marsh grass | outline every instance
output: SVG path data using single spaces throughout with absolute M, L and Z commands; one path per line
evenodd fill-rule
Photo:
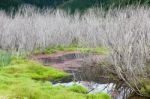
M 109 95 L 100 93 L 96 95 L 89 95 L 85 94 L 80 91 L 76 92 L 69 89 L 72 87 L 68 88 L 70 87 L 59 86 L 55 87 L 49 82 L 44 82 L 32 80 L 28 78 L 22 77 L 15 78 L 9 75 L 10 76 L 2 76 L 1 74 L 0 78 L 1 82 L 0 83 L 0 97 L 5 97 L 9 99 L 19 98 L 22 99 L 55 99 L 87 99 L 88 96 L 88 99 L 111 99 Z M 84 89 L 83 87 L 82 89 Z M 80 88 L 81 90 L 81 87 Z
M 10 64 L 11 60 L 11 53 L 8 53 L 10 52 L 0 50 L 0 67 L 5 66 L 9 64 Z
M 41 64 L 37 62 L 31 61 L 27 60 L 29 59 L 20 58 L 16 58 L 14 57 L 11 62 L 8 66 L 2 67 L 0 69 L 0 98 L 13 99 L 17 98 L 22 99 L 87 99 L 87 97 L 91 97 L 92 96 L 88 96 L 85 92 L 87 91 L 86 88 L 80 87 L 82 86 L 75 85 L 71 87 L 59 86 L 53 86 L 50 81 L 58 79 L 60 79 L 67 76 L 67 73 L 65 73 L 62 71 L 57 70 L 53 68 L 45 67 Z M 99 98 L 107 97 L 111 97 L 109 95 L 105 94 L 104 96 L 100 96 Z M 94 99 L 98 99 L 96 98 L 91 98 Z
M 82 53 L 86 53 L 101 54 L 108 54 L 110 50 L 106 48 L 102 47 L 98 47 L 94 48 L 87 47 L 73 46 L 56 46 L 58 47 L 53 47 L 42 49 L 44 50 L 38 49 L 32 52 L 35 54 L 50 54 L 59 52 L 74 51 L 78 51 Z
M 68 74 L 62 71 L 54 69 L 54 68 L 44 66 L 41 64 L 37 62 L 31 61 L 33 60 L 29 61 L 28 59 L 20 58 L 14 58 L 10 61 L 12 62 L 6 67 L 2 67 L 0 70 L 0 73 L 5 74 L 10 74 L 14 76 L 21 77 L 19 76 L 24 76 L 29 78 L 36 79 L 46 80 L 61 79 L 65 77 L 67 77 Z
M 79 13 L 76 13 L 76 14 L 72 16 L 70 15 L 66 12 L 62 10 L 59 10 L 53 11 L 50 9 L 46 10 L 42 13 L 35 8 L 31 7 L 27 7 L 20 9 L 20 10 L 14 17 L 8 16 L 3 12 L 0 12 L 0 21 L 1 19 L 0 26 L 0 45 L 1 49 L 5 49 L 14 50 L 18 52 L 27 51 L 32 51 L 36 49 L 43 49 L 48 47 L 61 46 L 77 45 L 86 47 L 88 46 L 95 47 L 98 45 L 102 45 L 103 40 L 99 38 L 101 38 L 102 31 L 100 33 L 101 29 L 99 27 L 99 22 L 101 23 L 101 18 L 99 19 L 96 17 L 93 18 L 94 14 L 95 13 L 86 16 L 86 13 L 82 18 Z M 98 22 L 97 19 L 99 20 Z

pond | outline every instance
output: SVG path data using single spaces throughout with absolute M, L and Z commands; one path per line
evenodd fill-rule
M 45 64 L 57 64 L 64 63 L 66 61 L 78 59 L 80 59 L 90 56 L 88 54 L 74 53 L 68 53 L 70 54 L 65 54 L 61 56 L 54 57 L 44 58 L 42 59 Z
M 54 81 L 52 82 L 54 86 L 57 86 L 62 85 L 67 87 L 72 86 L 75 84 L 78 85 L 80 85 L 88 89 L 88 94 L 92 93 L 96 93 L 103 92 L 108 94 L 112 96 L 112 99 L 127 99 L 128 95 L 129 97 L 131 92 L 131 90 L 130 89 L 123 86 L 123 85 L 119 88 L 117 90 L 118 85 L 112 81 L 111 83 L 110 80 L 106 79 L 101 79 L 102 82 L 87 81 L 83 81 L 77 80 L 75 76 L 71 75 L 70 77 L 66 78 L 63 79 L 58 81 Z M 128 98 L 128 99 L 132 99 L 133 98 Z M 139 98 L 142 99 L 146 99 L 144 98 Z M 103 81 L 104 80 L 106 81 Z
M 63 85 L 67 87 L 67 86 L 71 86 L 75 84 L 83 86 L 87 88 L 89 94 L 92 93 L 104 92 L 109 94 L 111 95 L 113 99 L 148 99 L 149 98 L 139 97 L 141 96 L 131 95 L 132 93 L 133 95 L 133 91 L 122 83 L 121 81 L 117 82 L 112 79 L 111 79 L 105 75 L 98 76 L 100 75 L 98 73 L 105 71 L 101 68 L 98 70 L 98 69 L 92 66 L 89 69 L 87 66 L 83 66 L 82 62 L 83 63 L 86 61 L 94 60 L 99 61 L 100 61 L 104 58 L 100 55 L 94 55 L 76 52 L 66 52 L 62 53 L 57 53 L 53 55 L 41 57 L 38 57 L 38 60 L 42 61 L 45 65 L 55 67 L 55 68 L 63 70 L 71 74 L 70 75 L 70 76 L 64 79 L 58 81 L 54 81 L 52 82 L 54 86 Z M 90 57 L 90 60 L 89 59 Z M 130 98 L 129 97 L 130 95 Z

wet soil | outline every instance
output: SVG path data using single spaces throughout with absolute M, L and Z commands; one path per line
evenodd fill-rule
M 54 54 L 48 55 L 43 55 L 41 54 L 37 55 L 33 55 L 32 58 L 33 59 L 43 63 L 44 65 L 56 68 L 62 70 L 69 72 L 71 72 L 71 73 L 76 71 L 80 68 L 78 67 L 81 67 L 81 63 L 82 63 L 84 59 L 86 59 L 90 57 L 90 58 L 92 57 L 93 59 L 98 61 L 104 58 L 104 55 L 91 55 L 84 53 L 82 53 L 78 51 L 74 51 L 70 52 L 59 52 Z

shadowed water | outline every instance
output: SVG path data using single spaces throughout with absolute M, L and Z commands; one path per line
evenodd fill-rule
M 102 77 L 96 76 L 91 73 L 89 73 L 93 75 L 92 77 L 90 74 L 90 80 L 87 76 L 89 76 L 89 75 L 84 75 L 87 74 L 86 71 L 81 71 L 87 69 L 87 67 L 85 68 L 78 68 L 77 71 L 73 71 L 77 68 L 75 67 L 69 67 L 70 69 L 69 74 L 70 72 L 70 76 L 61 80 L 52 82 L 54 86 L 62 85 L 67 87 L 75 84 L 80 85 L 87 88 L 89 94 L 92 93 L 96 93 L 103 92 L 108 94 L 112 96 L 112 99 L 149 99 L 147 98 L 134 95 L 132 96 L 131 94 L 134 92 L 129 88 L 125 86 L 125 85 L 120 82 L 116 82 L 111 79 L 110 79 L 106 77 Z M 72 54 L 67 54 L 60 56 L 53 58 L 55 57 L 44 58 L 42 59 L 45 64 L 60 64 L 65 62 L 66 61 L 71 60 L 82 59 L 90 57 L 88 54 L 74 53 L 70 53 Z M 100 70 L 99 72 L 101 72 Z M 94 73 L 96 73 L 95 71 Z

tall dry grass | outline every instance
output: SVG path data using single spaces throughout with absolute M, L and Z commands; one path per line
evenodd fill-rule
M 68 45 L 73 44 L 75 40 L 79 45 L 90 46 L 94 46 L 101 45 L 101 38 L 100 34 L 101 34 L 99 26 L 99 21 L 103 21 L 102 20 L 92 16 L 86 16 L 80 17 L 80 16 L 77 12 L 76 14 L 71 16 L 69 15 L 65 12 L 61 10 L 51 11 L 53 10 L 47 10 L 44 12 L 40 13 L 40 11 L 36 10 L 34 9 L 36 8 L 22 8 L 16 15 L 12 17 L 8 16 L 3 12 L 1 10 L 0 15 L 0 38 L 1 36 L 0 43 L 0 48 L 6 49 L 19 50 L 33 50 L 36 48 L 43 48 L 52 46 L 63 45 Z
M 107 14 L 105 22 L 105 28 L 106 44 L 111 50 L 110 56 L 109 57 L 109 61 L 115 68 L 116 73 L 120 79 L 122 79 L 129 87 L 133 89 L 136 93 L 145 95 L 150 96 L 149 91 L 150 90 L 148 87 L 150 83 L 150 8 L 146 7 L 141 7 L 133 8 L 135 7 L 131 7 L 126 9 L 122 10 L 111 11 Z

